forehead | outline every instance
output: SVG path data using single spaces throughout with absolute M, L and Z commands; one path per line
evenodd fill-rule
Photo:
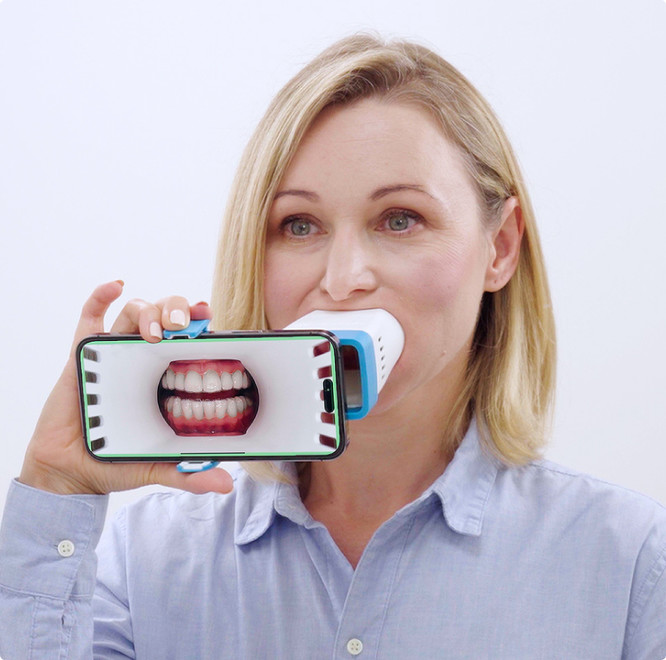
M 474 188 L 460 150 L 444 134 L 442 129 L 428 111 L 414 104 L 372 98 L 358 101 L 348 105 L 330 107 L 322 112 L 306 133 L 283 179 L 281 187 L 325 186 L 332 184 L 334 179 L 345 178 L 355 187 L 377 185 L 384 185 L 390 181 L 431 185 L 446 189 Z

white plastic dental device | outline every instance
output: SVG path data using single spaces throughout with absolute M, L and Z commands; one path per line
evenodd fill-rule
M 400 324 L 390 313 L 383 309 L 377 308 L 351 311 L 329 311 L 317 310 L 307 314 L 285 328 L 289 330 L 319 329 L 331 331 L 340 341 L 343 353 L 346 398 L 347 402 L 346 415 L 348 419 L 358 419 L 364 417 L 376 402 L 379 394 L 402 352 L 404 345 L 404 333 Z

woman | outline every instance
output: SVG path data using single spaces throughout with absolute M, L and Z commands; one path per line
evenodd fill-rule
M 88 458 L 81 443 L 72 360 L 48 400 L 28 450 L 22 474 L 11 490 L 3 523 L 2 618 L 12 622 L 12 634 L 2 631 L 2 657 L 48 657 L 57 647 L 66 658 L 94 657 L 307 658 L 356 656 L 386 658 L 662 658 L 666 653 L 666 513 L 650 500 L 537 459 L 545 435 L 554 382 L 554 330 L 546 281 L 532 210 L 510 147 L 488 105 L 456 70 L 427 49 L 402 41 L 387 45 L 364 35 L 336 43 L 287 84 L 270 107 L 244 155 L 227 210 L 214 288 L 213 325 L 218 328 L 281 328 L 313 309 L 348 310 L 381 307 L 392 313 L 405 328 L 405 349 L 370 416 L 349 424 L 350 448 L 332 462 L 254 466 L 236 474 L 233 494 L 229 475 L 220 470 L 183 477 L 171 466 L 102 465 Z M 122 311 L 111 331 L 139 331 L 150 342 L 209 310 L 172 296 L 156 304 L 132 300 Z M 149 497 L 123 511 L 93 552 L 104 518 L 105 492 L 157 482 L 208 495 L 166 494 Z M 123 287 L 116 282 L 99 287 L 84 307 L 76 339 L 102 329 L 104 313 Z

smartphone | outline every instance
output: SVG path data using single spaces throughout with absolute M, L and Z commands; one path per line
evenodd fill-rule
M 236 331 L 224 333 L 205 333 L 196 338 L 178 337 L 151 344 L 137 335 L 102 334 L 85 338 L 77 347 L 77 363 L 83 434 L 87 451 L 98 460 L 116 462 L 139 461 L 316 460 L 336 458 L 346 446 L 344 376 L 341 347 L 337 336 L 324 330 L 283 330 L 279 331 Z

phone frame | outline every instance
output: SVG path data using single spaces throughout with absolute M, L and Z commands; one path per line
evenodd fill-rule
M 274 460 L 297 461 L 329 460 L 338 457 L 344 450 L 347 444 L 343 363 L 339 339 L 332 333 L 325 330 L 289 330 L 267 331 L 253 331 L 205 332 L 194 338 L 178 336 L 155 343 L 148 342 L 137 334 L 120 334 L 102 333 L 84 338 L 78 345 L 76 351 L 76 362 L 83 441 L 88 453 L 97 460 L 105 462 L 147 462 L 226 461 Z M 188 452 L 186 448 L 183 452 L 165 454 L 147 453 L 98 454 L 92 448 L 91 430 L 97 426 L 90 423 L 96 416 L 89 413 L 88 384 L 85 362 L 86 349 L 95 350 L 95 346 L 119 343 L 145 344 L 145 350 L 164 344 L 177 348 L 179 344 L 197 342 L 301 341 L 317 339 L 329 343 L 331 375 L 324 378 L 333 384 L 326 388 L 332 392 L 333 402 L 332 414 L 336 446 L 328 453 L 302 451 L 252 452 Z M 186 446 L 188 442 L 187 437 L 179 436 L 172 430 L 174 436 L 183 438 L 182 444 Z

